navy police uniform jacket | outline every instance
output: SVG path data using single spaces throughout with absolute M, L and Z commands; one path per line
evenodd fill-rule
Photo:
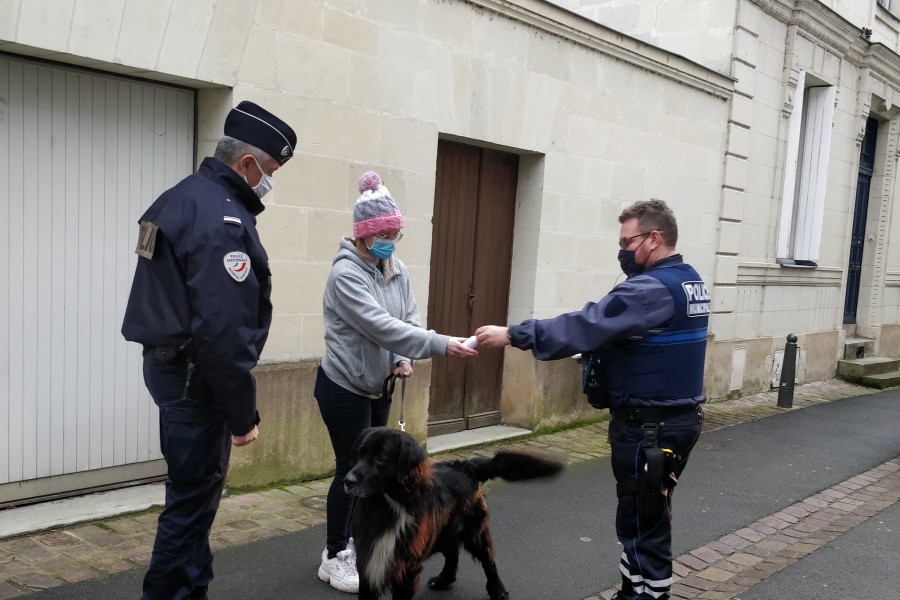
M 143 344 L 147 348 L 165 345 L 178 345 L 193 339 L 191 356 L 201 368 L 217 403 L 223 412 L 233 435 L 246 435 L 259 420 L 256 408 L 255 380 L 250 370 L 256 365 L 268 335 L 272 315 L 270 274 L 267 255 L 256 232 L 256 217 L 265 207 L 244 180 L 227 165 L 214 158 L 205 158 L 196 174 L 189 176 L 161 195 L 140 219 L 140 231 L 137 252 L 139 256 L 122 329 L 125 339 Z
M 628 278 L 598 302 L 589 302 L 582 310 L 543 320 L 528 320 L 509 328 L 510 342 L 517 348 L 532 350 L 535 357 L 541 360 L 552 360 L 598 349 L 612 409 L 634 407 L 675 407 L 695 405 L 706 401 L 702 389 L 710 299 L 708 291 L 697 272 L 677 254 L 661 260 L 642 273 Z

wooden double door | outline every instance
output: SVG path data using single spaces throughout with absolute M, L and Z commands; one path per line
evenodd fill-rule
M 451 142 L 441 141 L 438 147 L 433 224 L 433 236 L 428 311 L 428 327 L 442 333 L 459 336 L 471 336 L 479 326 L 487 324 L 505 325 L 507 319 L 518 170 L 518 155 Z M 475 359 L 434 358 L 431 385 L 428 431 L 431 436 L 500 423 L 500 397 L 503 367 L 503 351 L 481 349 Z

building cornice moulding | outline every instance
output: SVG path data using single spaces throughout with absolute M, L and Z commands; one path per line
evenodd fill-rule
M 545 0 L 459 0 L 474 6 L 508 18 L 552 35 L 562 38 L 690 87 L 697 89 L 726 101 L 733 96 L 734 79 L 703 66 L 684 57 L 664 50 L 621 33 Z
M 789 22 L 795 6 L 795 0 L 746 0 L 763 12 L 775 18 L 784 23 Z
M 738 266 L 737 286 L 792 286 L 815 287 L 840 287 L 842 280 L 843 273 L 842 269 L 833 267 L 819 267 L 808 269 L 794 268 L 765 263 L 740 262 Z
M 814 43 L 827 45 L 831 51 L 857 68 L 867 69 L 876 74 L 884 81 L 900 89 L 900 55 L 881 43 L 871 43 L 861 37 L 860 27 L 850 22 L 817 0 L 746 0 L 767 14 L 777 19 L 788 26 L 797 26 L 797 34 Z
M 861 37 L 860 28 L 864 25 L 855 25 L 817 0 L 747 0 L 767 14 L 777 19 L 788 26 L 796 26 L 807 39 L 826 43 L 834 53 L 840 55 L 855 64 L 860 63 L 869 47 L 874 45 Z
M 900 89 L 900 55 L 890 49 L 886 46 L 880 43 L 875 43 L 869 47 L 862 58 L 861 68 L 867 68 L 872 72 L 878 74 L 882 80 L 893 85 L 896 89 Z

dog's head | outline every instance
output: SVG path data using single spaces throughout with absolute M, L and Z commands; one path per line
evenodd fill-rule
M 426 461 L 427 457 L 425 452 L 417 442 L 407 433 L 383 427 L 364 429 L 351 449 L 351 469 L 345 477 L 344 488 L 347 493 L 362 498 L 373 497 L 400 487 L 404 487 Z

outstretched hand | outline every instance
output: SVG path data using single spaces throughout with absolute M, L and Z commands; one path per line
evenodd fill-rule
M 502 348 L 510 344 L 510 341 L 507 327 L 490 325 L 485 325 L 476 330 L 476 334 L 478 345 L 488 348 Z
M 458 357 L 462 357 L 462 358 L 475 356 L 479 353 L 473 348 L 468 347 L 464 345 L 466 338 L 458 337 L 451 337 L 448 343 L 446 353 L 447 356 Z

